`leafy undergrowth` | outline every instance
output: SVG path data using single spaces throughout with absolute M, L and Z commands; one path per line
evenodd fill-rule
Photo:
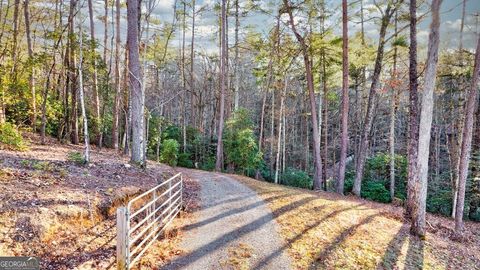
M 128 198 L 149 189 L 176 173 L 173 168 L 149 161 L 146 171 L 129 165 L 127 156 L 123 156 L 112 150 L 92 148 L 91 163 L 87 166 L 70 158 L 76 153 L 82 152 L 82 147 L 68 144 L 59 144 L 53 139 L 49 139 L 46 145 L 38 145 L 39 137 L 32 134 L 25 134 L 31 148 L 27 151 L 0 150 L 0 184 L 2 188 L 0 195 L 0 256 L 36 256 L 41 259 L 41 269 L 115 269 L 116 222 L 115 218 L 116 208 L 126 202 Z M 181 253 L 178 247 L 182 232 L 176 229 L 193 217 L 190 213 L 197 207 L 199 184 L 195 181 L 184 176 L 185 185 L 184 200 L 186 204 L 180 218 L 175 220 L 166 234 L 147 253 L 140 263 L 142 269 L 156 269 L 174 255 Z
M 410 235 L 408 222 L 403 221 L 401 208 L 323 192 L 319 193 L 306 190 L 284 187 L 239 176 L 233 176 L 256 191 L 267 203 L 280 227 L 285 243 L 283 249 L 289 250 L 295 269 L 477 269 L 480 265 L 480 223 L 466 223 L 468 241 L 458 242 L 450 240 L 454 225 L 452 221 L 442 217 L 428 215 L 427 219 L 429 228 L 425 242 Z

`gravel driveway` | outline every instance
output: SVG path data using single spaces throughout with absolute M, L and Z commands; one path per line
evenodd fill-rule
M 186 226 L 184 240 L 181 246 L 185 253 L 168 264 L 164 269 L 196 269 L 200 270 L 213 269 L 280 269 L 291 269 L 290 260 L 283 248 L 285 244 L 277 232 L 278 227 L 270 211 L 262 200 L 254 191 L 230 177 L 214 173 L 182 169 L 182 171 L 191 177 L 198 179 L 201 186 L 201 208 L 197 213 L 197 217 L 194 223 Z

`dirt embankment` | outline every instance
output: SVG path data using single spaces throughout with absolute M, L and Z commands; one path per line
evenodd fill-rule
M 0 150 L 0 184 L 2 188 L 0 195 L 0 256 L 37 256 L 41 259 L 42 269 L 66 269 L 79 268 L 106 269 L 115 266 L 115 215 L 116 207 L 122 204 L 130 197 L 156 185 L 175 174 L 175 169 L 155 162 L 149 162 L 146 171 L 129 165 L 127 156 L 123 156 L 110 149 L 101 149 L 93 148 L 91 162 L 88 166 L 77 164 L 71 154 L 84 151 L 81 146 L 62 144 L 51 138 L 46 145 L 35 144 L 40 141 L 37 135 L 28 134 L 30 142 L 29 151 L 20 152 Z M 174 230 L 168 237 L 158 243 L 164 247 L 162 252 L 145 256 L 153 261 L 144 261 L 144 265 L 155 267 L 159 265 L 153 262 L 163 263 L 172 254 L 182 252 L 177 249 L 178 233 Z M 186 189 L 184 201 L 187 202 L 186 209 L 195 208 L 198 185 L 195 181 L 185 178 Z

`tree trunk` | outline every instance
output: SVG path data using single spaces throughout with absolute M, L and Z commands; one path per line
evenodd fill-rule
M 475 127 L 473 140 L 472 145 L 472 150 L 473 154 L 472 157 L 473 161 L 472 168 L 472 172 L 470 194 L 470 200 L 469 211 L 468 215 L 471 220 L 474 220 L 477 212 L 480 207 L 480 111 L 477 104 L 475 119 Z
M 275 123 L 274 125 L 275 117 L 275 87 L 273 87 L 272 90 L 271 105 L 270 110 L 271 108 L 270 123 L 270 139 L 269 160 L 269 174 L 271 178 L 274 168 L 274 156 L 273 158 L 275 139 L 274 131 Z
M 142 60 L 142 71 L 143 69 L 142 76 L 141 91 L 143 96 L 143 100 L 146 91 L 147 71 L 147 58 L 149 37 L 150 23 L 150 17 L 154 7 L 153 4 L 154 2 L 151 0 L 147 0 L 146 5 L 146 12 L 145 16 L 146 26 L 145 35 L 146 39 L 144 43 L 143 53 Z M 147 165 L 147 156 L 148 138 L 150 113 L 147 108 L 144 118 L 145 124 L 145 128 L 144 135 L 145 140 L 143 144 L 143 165 L 145 169 Z M 139 22 L 141 19 L 140 11 L 141 13 L 141 8 L 139 5 Z M 144 108 L 144 99 L 142 105 Z M 139 39 L 141 39 L 141 35 L 140 33 Z
M 120 114 L 120 105 L 121 93 L 120 70 L 120 52 L 121 48 L 120 41 L 121 43 L 120 36 L 120 19 L 121 11 L 120 0 L 115 0 L 116 10 L 116 26 L 115 33 L 116 31 L 115 42 L 115 94 L 113 111 L 112 134 L 112 144 L 114 149 L 118 151 L 119 145 L 118 140 L 119 136 L 118 134 Z
M 342 0 L 342 9 L 343 13 L 342 17 L 343 25 L 343 53 L 342 70 L 343 74 L 342 79 L 342 99 L 341 132 L 341 145 L 339 167 L 337 183 L 336 188 L 337 193 L 343 194 L 344 190 L 344 181 L 345 175 L 346 161 L 348 142 L 348 125 L 349 103 L 349 94 L 348 73 L 349 69 L 348 62 L 348 21 L 347 0 Z
M 35 73 L 35 69 L 33 64 L 34 63 L 30 64 L 29 85 L 30 90 L 31 94 L 31 122 L 32 132 L 36 132 L 37 113 L 36 98 Z M 29 0 L 24 0 L 24 5 L 25 29 L 27 41 L 28 56 L 30 61 L 33 61 L 33 46 L 31 36 L 30 23 L 29 4 Z
M 459 40 L 459 46 L 460 58 L 463 54 L 462 52 L 463 50 L 463 38 L 464 26 L 466 10 L 466 4 L 467 0 L 463 0 L 462 3 L 462 14 L 460 27 Z
M 417 33 L 416 24 L 417 20 L 416 15 L 416 0 L 410 0 L 410 39 L 409 62 L 410 60 L 409 69 L 409 116 L 407 152 L 408 158 L 408 173 L 407 194 L 407 198 L 405 214 L 407 218 L 411 217 L 415 202 L 414 193 L 415 183 L 418 182 L 418 175 L 417 164 L 419 127 L 418 118 L 419 114 L 418 109 L 418 85 L 417 62 Z
M 143 159 L 144 152 L 143 148 L 144 140 L 144 93 L 142 92 L 141 69 L 139 55 L 139 49 L 138 38 L 139 34 L 138 23 L 138 6 L 139 4 L 137 0 L 127 0 L 127 17 L 128 29 L 127 33 L 129 56 L 129 61 L 128 65 L 129 69 L 129 83 L 131 95 L 132 127 L 132 149 L 131 162 L 143 166 L 144 158 Z
M 221 172 L 223 169 L 224 164 L 223 157 L 223 131 L 224 125 L 225 103 L 226 81 L 227 71 L 226 67 L 227 63 L 227 54 L 226 31 L 226 0 L 222 0 L 221 3 L 221 35 L 221 44 L 220 67 L 220 99 L 219 118 L 217 140 L 216 165 L 216 171 Z
M 82 24 L 81 7 L 80 5 L 78 11 L 78 16 L 79 24 L 78 22 L 79 30 L 79 51 L 78 70 L 78 74 L 79 82 L 78 87 L 80 103 L 82 113 L 84 134 L 84 139 L 85 147 L 84 158 L 86 163 L 90 163 L 90 147 L 89 142 L 88 121 L 87 114 L 85 106 L 84 98 L 83 81 L 83 38 Z
M 431 129 L 433 114 L 433 103 L 434 105 L 433 95 L 435 84 L 438 58 L 439 40 L 439 27 L 440 23 L 439 12 L 442 0 L 433 0 L 431 8 L 432 12 L 432 20 L 429 38 L 427 59 L 424 83 L 424 89 L 422 97 L 422 104 L 420 116 L 420 123 L 418 149 L 418 180 L 415 184 L 413 198 L 415 198 L 414 206 L 411 213 L 412 221 L 411 232 L 416 235 L 424 237 L 426 232 L 425 223 L 426 203 L 428 179 L 428 167 L 430 147 Z
M 329 115 L 328 106 L 328 99 L 327 76 L 326 67 L 325 50 L 322 53 L 322 66 L 323 78 L 322 82 L 323 86 L 323 131 L 319 127 L 319 138 L 321 139 L 323 134 L 323 164 L 325 169 L 322 176 L 323 180 L 323 189 L 326 190 L 327 176 L 326 172 L 329 164 L 328 159 L 329 159 L 328 154 L 328 135 L 329 131 L 328 124 Z M 320 114 L 322 112 L 317 112 Z
M 94 126 L 95 132 L 95 142 L 99 147 L 102 143 L 101 121 L 100 112 L 100 101 L 98 91 L 98 83 L 97 66 L 97 62 L 95 54 L 93 57 L 93 64 L 92 62 L 93 68 L 92 88 L 93 100 L 93 116 L 95 120 Z M 90 27 L 91 47 L 91 51 L 95 51 L 95 28 L 93 9 L 93 0 L 88 0 L 88 4 Z
M 283 129 L 282 127 L 282 123 L 284 112 L 284 102 L 286 91 L 288 84 L 288 75 L 285 75 L 285 78 L 284 85 L 280 100 L 280 113 L 278 121 L 278 138 L 277 145 L 276 160 L 276 164 L 274 181 L 277 185 L 279 183 L 278 179 L 279 175 L 280 165 L 281 142 L 282 133 Z
M 108 0 L 104 0 L 104 16 L 103 20 L 104 24 L 104 35 L 103 44 L 104 48 L 103 53 L 103 58 L 105 65 L 108 61 L 107 60 L 108 34 Z
M 194 67 L 195 53 L 194 49 L 195 35 L 195 19 L 196 15 L 195 4 L 195 0 L 192 0 L 192 21 L 191 38 L 190 59 L 190 95 L 191 117 L 190 122 L 193 127 L 196 127 L 195 104 L 195 86 Z
M 313 180 L 313 186 L 314 190 L 321 190 L 323 182 L 322 179 L 322 166 L 320 152 L 320 144 L 318 132 L 318 122 L 317 117 L 315 96 L 313 79 L 312 66 L 309 55 L 308 48 L 304 39 L 297 30 L 292 12 L 292 8 L 289 4 L 288 0 L 283 0 L 284 6 L 289 16 L 291 28 L 295 35 L 297 40 L 300 44 L 301 49 L 303 56 L 306 74 L 307 86 L 309 94 L 310 105 L 311 113 L 311 120 L 313 131 L 314 160 L 315 166 L 315 174 Z
M 235 0 L 235 45 L 234 76 L 234 111 L 238 110 L 239 106 L 239 85 L 240 81 L 239 70 L 239 29 L 240 25 L 239 18 L 239 0 Z
M 462 134 L 462 143 L 460 159 L 459 173 L 458 192 L 456 208 L 455 225 L 455 234 L 457 237 L 462 236 L 464 228 L 463 216 L 464 208 L 466 184 L 470 159 L 471 144 L 472 138 L 474 115 L 476 105 L 478 96 L 478 81 L 480 74 L 480 35 L 477 42 L 474 68 L 465 111 L 465 119 Z
M 129 52 L 128 47 L 129 49 L 128 38 L 126 44 L 125 56 L 124 60 L 123 81 L 123 85 L 122 85 L 124 92 L 124 98 L 123 96 L 124 104 L 124 108 L 123 110 L 125 119 L 124 138 L 125 143 L 123 153 L 127 155 L 130 153 L 131 147 L 131 129 L 132 131 L 131 122 L 131 92 L 128 84 L 129 80 L 128 66 Z
M 372 127 L 374 112 L 374 106 L 376 103 L 377 94 L 376 92 L 378 87 L 381 71 L 384 54 L 385 39 L 386 31 L 392 16 L 396 9 L 392 7 L 390 3 L 389 3 L 382 18 L 379 37 L 379 41 L 372 80 L 367 104 L 367 108 L 362 135 L 359 147 L 358 157 L 356 167 L 356 174 L 354 182 L 353 191 L 354 195 L 361 196 L 361 186 L 369 141 L 370 133 Z
M 11 52 L 12 60 L 12 68 L 10 76 L 11 76 L 11 83 L 15 85 L 17 82 L 17 78 L 18 54 L 17 49 L 18 51 L 18 46 L 19 18 L 20 0 L 15 0 L 14 2 L 13 23 L 12 46 Z
M 186 149 L 187 145 L 186 140 L 186 97 L 187 99 L 186 92 L 186 86 L 185 63 L 185 49 L 186 21 L 186 2 L 184 2 L 183 5 L 183 19 L 182 42 L 182 47 L 181 68 L 182 82 L 183 88 L 182 97 L 181 114 L 180 112 L 182 123 L 182 135 L 183 141 L 182 145 L 183 153 L 186 153 Z
M 69 84 L 71 95 L 72 95 L 71 102 L 70 133 L 70 139 L 73 144 L 79 144 L 78 119 L 78 110 L 77 87 L 76 64 L 76 59 L 74 46 L 75 42 L 74 29 L 75 21 L 74 23 L 75 12 L 77 9 L 77 0 L 70 0 L 69 31 L 69 36 L 70 40 L 69 47 L 69 67 L 68 72 L 70 79 L 70 84 Z
M 390 164 L 390 196 L 392 203 L 395 195 L 395 124 L 397 104 L 397 92 L 396 85 L 398 77 L 397 76 L 397 46 L 394 47 L 393 66 L 392 86 L 391 88 L 392 92 L 390 112 L 389 140 Z M 395 11 L 395 38 L 397 35 L 398 11 Z

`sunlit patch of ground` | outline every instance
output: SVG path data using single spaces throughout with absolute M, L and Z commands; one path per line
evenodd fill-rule
M 228 248 L 228 259 L 221 261 L 220 263 L 224 269 L 245 270 L 251 269 L 251 264 L 250 259 L 253 255 L 253 248 L 249 244 L 243 243 L 239 243 Z
M 429 228 L 425 242 L 409 234 L 409 225 L 403 221 L 401 208 L 323 192 L 319 193 L 276 185 L 239 176 L 233 176 L 240 181 L 255 190 L 267 203 L 280 227 L 285 243 L 283 248 L 287 249 L 293 260 L 294 267 L 298 269 L 478 269 L 480 265 L 480 224 L 467 223 L 467 233 L 469 240 L 461 243 L 450 240 L 449 236 L 453 227 L 452 221 L 442 217 L 428 215 Z

